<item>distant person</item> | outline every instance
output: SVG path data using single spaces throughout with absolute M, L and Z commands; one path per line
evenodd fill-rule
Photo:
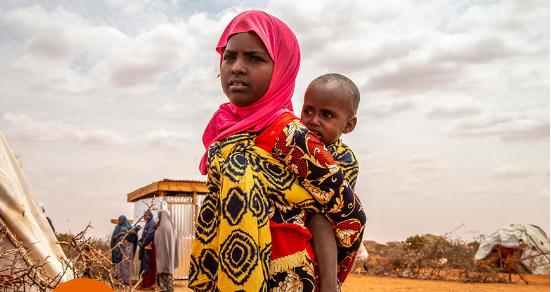
M 114 278 L 122 280 L 124 284 L 131 284 L 131 271 L 133 256 L 134 244 L 137 240 L 137 233 L 133 230 L 131 225 L 128 220 L 124 215 L 118 217 L 118 222 L 113 232 L 111 240 L 112 256 L 112 260 L 115 265 L 115 271 Z
M 157 224 L 153 219 L 153 214 L 151 211 L 147 211 L 144 215 L 144 219 L 146 223 L 143 230 L 143 233 L 138 243 L 140 249 L 139 253 L 140 267 L 141 288 L 144 289 L 153 287 L 156 283 L 156 258 L 154 241 Z
M 301 119 L 304 125 L 311 131 L 315 133 L 341 167 L 346 178 L 350 185 L 354 190 L 357 179 L 359 168 L 357 160 L 351 149 L 340 140 L 341 135 L 353 132 L 357 122 L 356 114 L 360 99 L 360 93 L 356 85 L 348 78 L 340 74 L 332 73 L 319 76 L 310 83 L 305 93 L 303 107 L 301 113 Z M 348 270 L 341 269 L 347 265 L 337 263 L 337 246 L 332 225 L 326 217 L 318 213 L 308 214 L 305 224 L 312 234 L 312 243 L 318 269 L 319 283 L 321 291 L 330 291 L 344 281 Z
M 172 220 L 170 213 L 166 210 L 162 210 L 158 212 L 158 227 L 156 231 L 154 240 L 155 246 L 156 264 L 158 285 L 161 292 L 174 292 L 174 281 L 173 277 L 174 271 L 179 265 L 178 256 L 178 234 Z
M 46 218 L 49 224 L 52 229 L 52 232 L 53 230 L 54 234 L 56 234 L 55 229 L 50 218 L 47 215 Z M 45 205 L 43 203 L 39 203 L 39 205 L 42 209 L 45 214 Z
M 95 258 L 94 254 L 90 246 L 88 245 L 86 245 L 83 250 L 84 250 L 84 257 L 85 261 L 84 262 L 85 266 L 84 271 L 82 277 L 92 279 L 91 271 L 91 267 Z
M 132 241 L 133 255 L 132 261 L 135 256 L 138 245 L 138 241 L 137 239 L 139 230 L 141 229 L 141 225 L 136 225 L 132 230 L 136 235 L 136 239 L 133 243 Z

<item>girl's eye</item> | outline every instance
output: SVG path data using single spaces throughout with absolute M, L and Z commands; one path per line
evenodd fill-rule
M 311 114 L 311 110 L 307 109 L 306 108 L 303 112 L 305 113 L 303 114 L 310 115 Z
M 234 56 L 230 55 L 224 55 L 223 58 L 224 61 L 231 60 L 235 59 L 234 58 Z
M 250 58 L 252 61 L 259 62 L 263 62 L 264 60 L 263 58 L 255 56 L 253 56 Z

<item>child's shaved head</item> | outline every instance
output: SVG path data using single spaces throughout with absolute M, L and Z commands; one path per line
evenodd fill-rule
M 332 83 L 339 86 L 343 89 L 346 94 L 347 95 L 343 97 L 346 103 L 347 110 L 350 116 L 351 117 L 355 116 L 359 105 L 360 99 L 360 94 L 359 90 L 355 84 L 350 79 L 343 75 L 336 73 L 330 73 L 319 76 L 310 83 L 319 82 L 323 84 Z

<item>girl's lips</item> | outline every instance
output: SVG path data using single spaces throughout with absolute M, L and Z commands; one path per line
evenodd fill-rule
M 245 85 L 231 84 L 230 83 L 229 90 L 232 91 L 243 91 L 247 89 L 249 87 Z
M 230 80 L 229 81 L 229 85 L 232 86 L 246 86 L 247 84 L 247 82 L 245 80 L 241 79 L 232 79 Z
M 249 86 L 243 81 L 239 80 L 233 80 L 229 82 L 229 88 L 232 90 L 243 90 Z

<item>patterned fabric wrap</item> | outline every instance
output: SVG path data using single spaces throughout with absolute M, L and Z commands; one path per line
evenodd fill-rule
M 319 211 L 324 214 L 333 226 L 335 231 L 338 254 L 338 279 L 340 283 L 344 282 L 351 268 L 358 250 L 360 246 L 366 219 L 362 205 L 347 180 L 356 182 L 358 173 L 358 163 L 351 149 L 339 140 L 327 149 L 300 121 L 293 121 L 284 130 L 277 139 L 274 148 L 274 155 L 283 161 L 287 161 L 301 183 L 317 201 L 321 203 L 322 207 Z M 302 208 L 311 212 L 312 208 Z M 346 179 L 343 181 L 343 173 Z
M 275 287 L 294 289 L 293 285 L 282 282 L 295 283 L 292 274 L 270 279 L 271 238 L 269 224 L 269 219 L 279 223 L 291 223 L 303 226 L 306 212 L 325 212 L 335 229 L 339 253 L 339 279 L 346 277 L 359 247 L 365 221 L 365 215 L 360 203 L 344 177 L 340 168 L 320 141 L 298 121 L 293 121 L 279 134 L 271 154 L 255 145 L 256 134 L 250 133 L 235 134 L 220 142 L 214 142 L 209 149 L 207 186 L 209 190 L 199 213 L 190 264 L 189 286 L 196 291 L 266 291 Z M 295 267 L 295 274 L 314 273 L 310 260 L 304 267 Z
M 359 172 L 359 164 L 356 157 L 351 149 L 339 139 L 334 143 L 326 147 L 336 161 L 339 163 L 346 179 L 354 191 L 357 179 Z

